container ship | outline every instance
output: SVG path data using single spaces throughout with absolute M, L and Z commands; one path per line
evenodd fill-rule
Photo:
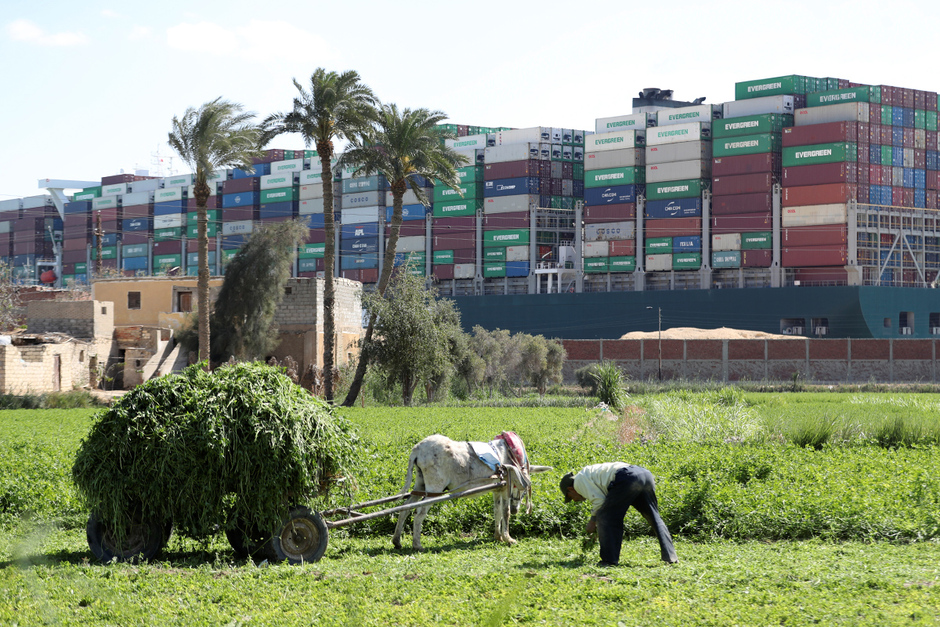
M 468 158 L 458 191 L 424 180 L 432 205 L 424 206 L 408 191 L 396 259 L 458 304 L 466 329 L 478 325 L 570 339 L 619 337 L 628 331 L 680 326 L 729 327 L 812 337 L 892 338 L 940 336 L 940 272 L 938 92 L 796 75 L 736 82 L 733 102 L 675 101 L 670 90 L 643 89 L 634 100 L 631 113 L 596 119 L 594 129 L 443 126 L 457 137 L 445 141 Z M 189 197 L 192 175 L 162 177 L 117 174 L 68 196 L 55 189 L 39 196 L 0 202 L 0 254 L 19 282 L 86 282 L 93 264 L 127 275 L 196 274 L 195 200 Z M 315 151 L 276 150 L 257 160 L 253 172 L 232 169 L 216 172 L 210 200 L 210 266 L 216 275 L 259 225 L 300 217 L 308 221 L 311 231 L 294 264 L 297 277 L 323 273 L 324 210 L 335 211 L 337 274 L 373 286 L 379 277 L 391 216 L 391 195 L 384 177 L 355 177 L 353 171 L 337 171 L 333 181 L 323 183 Z M 334 207 L 323 207 L 323 184 L 333 184 Z

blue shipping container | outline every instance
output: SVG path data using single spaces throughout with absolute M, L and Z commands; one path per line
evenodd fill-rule
M 283 201 L 274 203 L 262 204 L 259 208 L 259 219 L 289 217 L 296 215 L 297 203 L 293 201 Z
M 105 233 L 102 237 L 102 245 L 107 247 L 116 245 L 119 241 L 119 234 L 115 233 Z M 93 234 L 92 239 L 92 245 L 95 246 L 97 245 L 97 239 Z
M 369 222 L 367 223 L 349 224 L 340 226 L 341 239 L 352 239 L 376 237 L 377 238 L 379 234 L 377 222 Z
M 869 144 L 869 164 L 881 165 L 881 145 L 877 144 Z
M 64 213 L 68 214 L 79 213 L 85 213 L 91 210 L 92 201 L 76 201 L 67 203 L 64 208 Z
M 524 277 L 529 275 L 529 261 L 508 261 L 505 263 L 506 269 L 506 277 Z
M 270 163 L 259 163 L 253 165 L 254 171 L 250 173 L 239 168 L 232 168 L 232 179 L 239 179 L 243 178 L 264 176 L 270 174 Z
M 244 192 L 222 195 L 222 208 L 227 208 L 251 206 L 258 205 L 260 196 L 258 191 L 252 191 L 250 192 Z
M 647 201 L 644 214 L 648 218 L 657 219 L 677 217 L 700 217 L 702 214 L 702 202 L 700 198 L 682 198 L 680 199 L 654 200 Z
M 366 177 L 355 177 L 342 180 L 342 194 L 348 194 L 373 191 L 385 191 L 388 186 L 385 177 L 381 175 Z
M 367 254 L 349 255 L 342 255 L 340 258 L 340 266 L 341 270 L 365 269 L 373 269 L 378 268 L 378 253 L 365 253 Z
M 151 229 L 151 218 L 135 218 L 122 220 L 122 230 L 130 232 L 133 231 L 146 231 Z
M 914 109 L 908 108 L 902 108 L 903 114 L 903 126 L 906 128 L 914 128 L 915 118 L 914 113 Z
M 525 195 L 538 194 L 540 190 L 540 185 L 538 177 L 517 177 L 504 179 L 490 180 L 484 182 L 484 197 L 498 197 L 523 194 Z
M 637 194 L 643 191 L 643 186 L 637 185 L 624 185 L 620 186 L 587 188 L 584 191 L 584 201 L 587 206 L 599 206 L 611 204 L 619 204 L 636 202 Z
M 155 203 L 153 205 L 153 215 L 155 216 L 177 214 L 186 212 L 186 207 L 183 201 L 178 200 L 174 201 L 170 201 Z
M 892 146 L 897 147 L 903 147 L 903 127 L 895 126 L 892 129 Z
M 223 249 L 238 249 L 244 244 L 248 237 L 246 234 L 240 234 L 238 235 L 223 235 L 222 237 L 221 244 Z
M 324 214 L 321 213 L 317 214 L 309 214 L 299 217 L 305 220 L 310 229 L 320 229 L 324 228 L 325 222 Z M 339 225 L 339 212 L 334 212 L 335 225 Z
M 903 168 L 903 187 L 908 188 L 912 188 L 915 186 L 914 169 L 905 167 L 907 168 Z
M 918 208 L 926 208 L 926 189 L 914 189 L 914 206 Z
M 914 181 L 914 187 L 917 189 L 926 189 L 926 171 L 921 169 L 916 169 L 913 171 Z
M 673 238 L 673 252 L 699 252 L 702 248 L 701 236 L 678 236 Z
M 124 258 L 122 261 L 122 268 L 126 270 L 147 270 L 149 266 L 149 259 L 146 255 L 142 257 L 134 257 Z
M 340 243 L 340 251 L 342 255 L 351 254 L 374 253 L 378 253 L 378 246 L 379 242 L 378 237 L 368 237 L 366 238 L 342 239 Z
M 422 204 L 416 204 L 404 205 L 402 208 L 402 217 L 403 221 L 421 220 L 426 218 L 428 210 L 429 209 Z M 393 207 L 389 206 L 386 210 L 386 221 L 389 225 L 392 221 Z

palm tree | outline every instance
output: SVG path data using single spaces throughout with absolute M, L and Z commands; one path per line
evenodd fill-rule
M 335 360 L 334 279 L 335 255 L 335 227 L 333 209 L 333 178 L 332 161 L 334 153 L 333 141 L 353 138 L 367 128 L 374 115 L 375 98 L 370 88 L 361 83 L 357 71 L 347 71 L 340 74 L 317 68 L 311 77 L 309 92 L 294 78 L 293 83 L 298 92 L 291 111 L 273 114 L 264 120 L 264 141 L 283 133 L 300 133 L 307 146 L 314 145 L 320 160 L 323 189 L 325 241 L 324 254 L 324 387 L 327 401 L 333 401 L 333 373 Z
M 381 105 L 376 123 L 367 135 L 351 139 L 352 147 L 341 156 L 340 165 L 358 165 L 357 176 L 383 175 L 387 179 L 393 198 L 393 210 L 390 235 L 386 247 L 381 275 L 376 289 L 380 297 L 384 295 L 392 272 L 403 214 L 403 195 L 410 188 L 425 206 L 431 204 L 419 182 L 419 178 L 434 179 L 438 183 L 458 190 L 459 180 L 457 168 L 469 162 L 466 158 L 445 145 L 444 140 L 451 137 L 437 125 L 447 119 L 444 113 L 421 108 L 399 110 L 395 104 Z M 368 358 L 364 353 L 360 359 L 355 376 L 343 405 L 352 406 L 358 396 L 367 367 Z M 372 311 L 362 346 L 367 347 L 372 337 L 377 315 Z
M 189 107 L 180 119 L 174 116 L 172 122 L 173 130 L 169 132 L 168 143 L 190 167 L 194 174 L 193 194 L 197 205 L 198 268 L 197 293 L 199 352 L 197 360 L 207 359 L 207 370 L 210 353 L 209 315 L 210 311 L 207 221 L 207 202 L 211 192 L 208 182 L 210 175 L 217 169 L 233 166 L 253 172 L 252 159 L 263 154 L 260 148 L 261 128 L 252 122 L 255 114 L 244 112 L 241 105 L 220 98 L 207 102 L 198 108 Z

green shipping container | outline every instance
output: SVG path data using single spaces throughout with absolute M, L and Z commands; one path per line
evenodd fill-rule
M 914 112 L 914 129 L 926 129 L 926 119 L 927 113 L 925 110 L 915 109 Z
M 502 230 L 484 231 L 483 236 L 484 242 L 484 247 L 510 246 L 525 245 L 529 244 L 529 229 L 509 229 L 507 230 Z
M 882 105 L 881 110 L 881 125 L 891 126 L 893 123 L 893 107 L 890 105 Z
M 889 166 L 893 165 L 893 147 L 889 145 L 882 145 L 881 148 L 881 166 Z
M 396 255 L 395 265 L 400 266 L 409 263 L 420 268 L 420 274 L 423 275 L 426 264 L 426 252 L 420 251 L 416 251 L 408 253 L 400 253 Z
M 772 248 L 772 232 L 750 232 L 750 233 L 741 233 L 741 250 L 747 250 L 768 249 Z
M 715 120 L 712 123 L 713 146 L 718 144 L 717 140 L 721 138 L 770 133 L 782 133 L 782 128 L 793 127 L 793 116 L 788 114 L 762 114 L 757 115 Z
M 218 233 L 218 222 L 212 221 L 207 224 L 207 237 L 214 238 Z M 198 238 L 198 225 L 193 224 L 188 226 L 187 225 L 186 233 L 188 238 L 193 239 Z
M 171 254 L 169 255 L 158 255 L 154 256 L 153 261 L 155 270 L 162 271 L 170 268 L 181 267 L 182 263 L 181 262 L 182 256 L 178 254 L 175 255 Z
M 139 257 L 144 257 L 148 255 L 149 251 L 149 246 L 146 244 L 131 244 L 129 245 L 124 245 L 122 249 L 122 257 L 126 258 Z
M 460 185 L 457 191 L 447 186 L 439 184 L 434 187 L 433 198 L 433 203 L 443 203 L 454 202 L 463 200 L 482 199 L 484 195 L 483 190 L 484 185 L 482 178 L 480 180 Z
M 926 130 L 934 131 L 938 130 L 938 111 L 927 111 L 925 124 Z
M 672 237 L 659 237 L 657 238 L 648 238 L 645 242 L 645 248 L 646 254 L 659 254 L 672 253 L 673 239 Z
M 239 251 L 239 249 L 222 249 L 221 261 L 223 265 L 229 262 Z
M 484 169 L 482 165 L 478 166 L 467 166 L 456 169 L 461 186 L 462 185 L 479 182 L 484 180 Z M 440 184 L 437 180 L 434 185 Z
M 614 256 L 609 258 L 609 272 L 632 272 L 636 270 L 636 256 Z
M 675 270 L 696 269 L 701 267 L 701 253 L 677 253 L 673 255 L 673 261 L 672 268 Z
M 483 274 L 484 278 L 497 278 L 506 276 L 505 262 L 489 262 L 484 264 L 483 269 Z
M 95 198 L 100 198 L 102 190 L 101 186 L 97 186 L 95 187 L 85 188 L 81 191 L 73 195 L 72 200 L 77 201 L 82 201 L 91 200 Z
M 742 136 L 713 140 L 713 157 L 724 157 L 746 155 L 781 151 L 781 135 L 776 133 L 767 133 L 763 134 Z
M 297 200 L 299 192 L 297 188 L 293 187 L 285 187 L 261 191 L 260 204 L 265 204 Z
M 209 223 L 216 222 L 220 219 L 220 210 L 216 209 L 207 210 L 207 219 Z M 187 226 L 193 226 L 197 225 L 198 216 L 198 212 L 189 212 L 186 214 L 187 220 Z
M 310 259 L 311 258 L 323 258 L 325 254 L 325 243 L 310 243 L 301 245 L 298 249 L 298 258 Z
M 116 259 L 117 257 L 117 246 L 109 246 L 101 248 L 101 260 Z M 91 254 L 94 258 L 94 249 Z
M 490 247 L 488 248 L 484 248 L 483 252 L 484 262 L 506 261 L 506 247 Z
M 787 167 L 825 163 L 848 162 L 856 162 L 858 157 L 858 151 L 856 143 L 828 143 L 806 146 L 784 147 L 782 151 L 782 166 Z
M 645 167 L 621 167 L 589 171 L 586 172 L 584 180 L 586 188 L 602 187 L 620 185 L 641 184 L 645 182 Z
M 476 215 L 478 211 L 482 211 L 483 207 L 483 199 L 476 199 L 460 200 L 453 202 L 439 202 L 435 201 L 432 207 L 432 217 L 450 217 L 471 216 Z
M 179 240 L 182 236 L 182 227 L 172 227 L 174 228 L 158 229 L 154 230 L 154 241 L 162 241 Z
M 83 262 L 81 263 L 76 263 L 74 269 L 76 274 L 82 274 L 86 273 L 87 269 L 87 263 Z
M 860 87 L 822 91 L 807 94 L 806 101 L 806 107 L 812 107 L 823 106 L 848 102 L 872 102 L 871 87 L 867 86 Z
M 317 272 L 317 258 L 303 258 L 298 260 L 298 272 Z
M 584 259 L 584 273 L 605 273 L 610 271 L 609 258 L 607 257 L 593 257 Z
M 583 162 L 573 162 L 573 180 L 583 180 L 585 172 Z
M 761 97 L 777 95 L 804 94 L 808 91 L 816 91 L 815 79 L 811 79 L 812 89 L 807 90 L 807 77 L 798 75 L 783 76 L 735 83 L 735 100 L 742 100 Z
M 434 250 L 432 253 L 432 265 L 450 265 L 454 263 L 454 259 L 453 250 Z
M 703 183 L 701 179 L 692 179 L 688 180 L 683 180 L 652 184 L 646 185 L 647 200 L 656 200 L 695 197 L 700 197 L 703 190 Z
M 716 251 L 712 253 L 712 268 L 739 268 L 741 264 L 741 251 Z

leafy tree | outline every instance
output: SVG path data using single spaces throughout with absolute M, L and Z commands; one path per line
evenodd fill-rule
M 528 383 L 534 386 L 541 395 L 545 394 L 549 386 L 562 380 L 562 368 L 567 355 L 559 340 L 548 340 L 541 335 L 535 336 L 522 333 L 512 334 L 506 330 L 498 329 L 491 331 L 475 326 L 469 347 L 482 363 L 467 363 L 462 366 L 462 372 L 466 372 L 477 381 L 485 383 L 490 390 L 505 390 L 510 384 L 523 385 Z
M 491 393 L 495 390 L 503 390 L 507 385 L 521 358 L 518 343 L 518 337 L 513 337 L 509 331 L 498 329 L 489 331 L 479 326 L 474 326 L 471 342 L 472 350 L 484 361 L 483 381 Z
M 438 183 L 456 189 L 459 183 L 457 168 L 466 162 L 466 158 L 444 144 L 444 140 L 450 136 L 439 125 L 447 116 L 441 112 L 424 109 L 399 109 L 394 103 L 381 106 L 377 120 L 369 132 L 360 137 L 351 138 L 351 147 L 341 158 L 340 163 L 358 166 L 357 176 L 383 175 L 387 179 L 393 198 L 393 211 L 390 231 L 380 278 L 376 290 L 378 297 L 384 296 L 392 272 L 402 220 L 403 195 L 411 188 L 419 200 L 426 205 L 430 204 L 421 184 L 422 179 L 435 179 Z M 361 359 L 343 406 L 353 406 L 359 393 L 367 366 L 366 360 Z M 372 309 L 365 336 L 365 345 L 370 342 L 374 331 L 377 309 Z
M 264 122 L 264 139 L 268 140 L 283 133 L 299 133 L 307 146 L 314 145 L 320 160 L 323 189 L 325 242 L 324 255 L 324 364 L 326 400 L 333 401 L 333 374 L 335 359 L 335 289 L 334 280 L 335 256 L 335 225 L 333 211 L 334 200 L 332 187 L 333 173 L 334 140 L 351 140 L 364 130 L 375 116 L 374 105 L 376 101 L 371 89 L 362 83 L 357 72 L 347 71 L 340 74 L 317 68 L 311 76 L 309 91 L 294 78 L 293 83 L 298 93 L 294 98 L 292 110 L 269 115 Z
M 174 116 L 172 122 L 173 130 L 169 132 L 168 143 L 190 167 L 194 174 L 193 193 L 197 206 L 198 271 L 197 288 L 197 302 L 199 337 L 198 360 L 208 359 L 210 351 L 210 319 L 207 219 L 207 202 L 211 192 L 208 181 L 211 174 L 219 168 L 236 167 L 253 172 L 252 159 L 262 154 L 259 144 L 261 129 L 252 122 L 254 114 L 242 112 L 242 105 L 225 100 L 219 97 L 196 108 L 189 107 L 180 119 Z
M 220 363 L 231 357 L 244 361 L 261 360 L 276 347 L 278 340 L 274 318 L 277 307 L 283 298 L 285 285 L 292 274 L 292 264 L 298 247 L 308 235 L 308 227 L 300 219 L 266 225 L 253 232 L 246 243 L 227 264 L 224 281 L 217 297 L 211 323 L 213 343 L 212 359 Z
M 403 405 L 412 406 L 414 391 L 421 382 L 439 386 L 441 381 L 447 381 L 454 367 L 454 339 L 462 334 L 459 313 L 451 300 L 437 298 L 436 290 L 425 288 L 423 278 L 400 269 L 395 272 L 384 297 L 375 291 L 363 296 L 364 305 L 375 320 L 375 336 L 363 340 L 363 359 L 372 362 L 384 372 L 389 384 L 401 383 Z
M 18 288 L 13 281 L 12 267 L 4 261 L 0 261 L 0 330 L 11 330 L 15 328 L 18 323 L 17 311 L 20 305 Z
M 541 335 L 534 336 L 523 333 L 521 343 L 520 378 L 529 381 L 543 397 L 552 383 L 556 384 L 562 382 L 562 369 L 566 356 L 566 352 L 560 341 L 547 339 Z

